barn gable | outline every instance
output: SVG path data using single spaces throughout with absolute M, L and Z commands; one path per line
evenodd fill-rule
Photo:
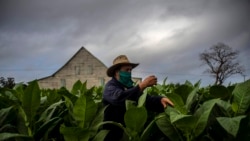
M 87 85 L 88 87 L 97 86 L 103 85 L 110 79 L 106 74 L 107 67 L 97 58 L 93 55 L 87 50 L 83 47 L 81 47 L 63 66 L 50 76 L 42 78 L 38 80 L 39 86 L 42 88 L 59 88 L 63 86 L 71 90 L 72 87 L 74 83 L 78 80 L 82 81 L 83 82 L 87 81 Z

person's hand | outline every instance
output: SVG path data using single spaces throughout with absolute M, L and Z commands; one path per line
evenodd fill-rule
M 139 85 L 139 87 L 142 89 L 140 90 L 144 90 L 146 88 L 157 84 L 157 78 L 153 75 L 151 76 L 149 76 L 144 79 Z
M 169 99 L 165 97 L 164 97 L 161 99 L 161 103 L 165 109 L 168 105 L 169 105 L 173 107 L 174 106 L 173 102 Z

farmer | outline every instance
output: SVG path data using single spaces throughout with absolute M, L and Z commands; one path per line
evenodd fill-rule
M 112 121 L 120 123 L 124 125 L 124 115 L 126 111 L 125 100 L 132 100 L 137 102 L 142 93 L 145 88 L 150 87 L 157 84 L 157 79 L 154 75 L 146 77 L 142 82 L 135 86 L 131 78 L 131 73 L 132 69 L 138 66 L 138 63 L 131 63 L 125 55 L 120 55 L 114 59 L 112 66 L 108 68 L 107 73 L 108 77 L 112 77 L 110 81 L 109 80 L 105 86 L 103 96 L 103 102 L 104 106 L 109 105 L 106 109 L 104 113 L 104 121 Z M 156 112 L 163 112 L 165 108 L 169 105 L 173 106 L 173 104 L 168 98 L 159 96 L 152 96 L 148 95 L 146 99 L 145 105 L 147 109 Z M 108 134 L 105 139 L 105 141 L 118 141 L 122 138 L 123 134 L 123 130 L 116 126 L 111 124 L 107 124 L 102 127 L 107 130 L 110 130 Z

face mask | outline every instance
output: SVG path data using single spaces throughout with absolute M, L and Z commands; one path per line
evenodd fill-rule
M 120 76 L 119 81 L 121 83 L 128 88 L 133 86 L 133 82 L 131 78 L 131 72 L 120 71 L 119 74 L 119 78 Z

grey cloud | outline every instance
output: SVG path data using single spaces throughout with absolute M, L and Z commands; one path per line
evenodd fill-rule
M 223 42 L 241 50 L 243 52 L 240 60 L 249 60 L 247 57 L 249 53 L 249 31 L 250 27 L 249 14 L 249 0 L 236 1 L 232 0 L 192 0 L 188 1 L 182 0 L 128 0 L 124 1 L 112 0 L 76 0 L 72 1 L 64 0 L 50 0 L 36 1 L 24 0 L 20 1 L 10 0 L 2 0 L 0 3 L 0 64 L 9 67 L 8 64 L 16 64 L 21 67 L 30 68 L 38 68 L 32 60 L 38 60 L 42 63 L 38 65 L 45 68 L 54 68 L 59 67 L 65 63 L 81 46 L 84 46 L 100 59 L 108 66 L 111 65 L 113 58 L 120 54 L 127 54 L 135 61 L 140 63 L 140 69 L 145 71 L 154 72 L 161 72 L 170 74 L 178 80 L 174 73 L 183 74 L 187 74 L 200 71 L 201 74 L 203 70 L 200 66 L 198 58 L 198 54 L 207 48 L 218 42 Z M 145 30 L 153 30 L 154 26 L 150 27 L 150 23 L 159 23 L 160 26 L 166 26 L 170 21 L 169 28 L 173 34 L 169 37 L 163 38 L 155 43 L 147 44 L 148 39 L 143 36 Z M 187 20 L 189 25 L 173 29 L 175 22 L 181 22 Z M 245 64 L 248 61 L 241 61 Z M 42 75 L 42 72 L 37 73 Z M 54 55 L 56 53 L 61 55 Z

